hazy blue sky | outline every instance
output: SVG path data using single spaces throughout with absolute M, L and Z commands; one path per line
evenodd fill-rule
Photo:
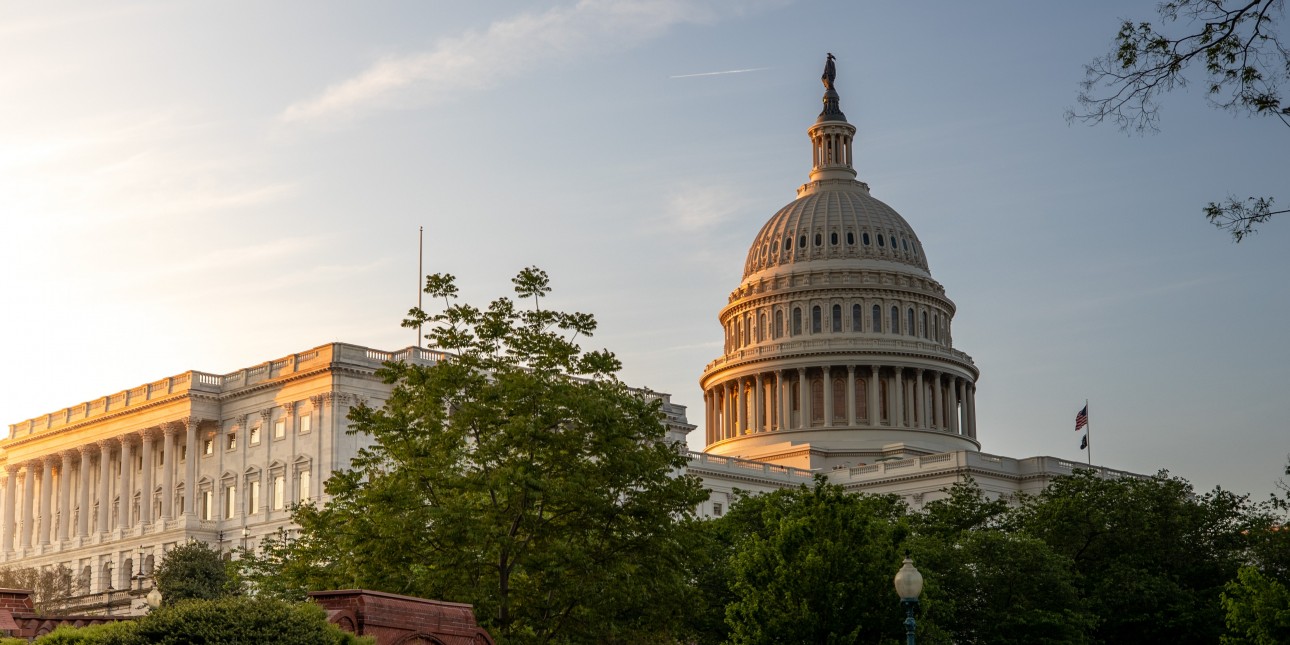
M 819 111 L 824 52 L 836 54 L 842 107 L 858 131 L 857 169 L 874 194 L 904 215 L 923 240 L 932 271 L 956 303 L 955 343 L 979 365 L 979 436 L 987 453 L 1081 458 L 1072 418 L 1086 397 L 1091 401 L 1094 460 L 1139 473 L 1167 468 L 1203 487 L 1267 492 L 1286 459 L 1290 347 L 1290 218 L 1274 222 L 1240 246 L 1202 220 L 1200 206 L 1224 195 L 1275 194 L 1289 204 L 1290 135 L 1283 126 L 1211 110 L 1195 86 L 1166 98 L 1161 135 L 1141 137 L 1064 122 L 1086 62 L 1108 48 L 1121 18 L 1150 19 L 1155 2 L 859 2 L 631 1 L 325 3 L 309 2 L 4 3 L 0 8 L 0 236 L 4 363 L 0 416 L 8 424 L 190 369 L 222 373 L 336 340 L 396 350 L 415 341 L 398 323 L 416 296 L 416 227 L 426 226 L 427 270 L 456 273 L 468 297 L 481 302 L 506 292 L 517 269 L 536 264 L 552 274 L 557 306 L 597 313 L 602 329 L 593 341 L 621 354 L 628 382 L 670 392 L 702 426 L 701 368 L 722 350 L 716 314 L 740 279 L 747 246 L 766 219 L 791 199 L 810 168 L 806 129 Z

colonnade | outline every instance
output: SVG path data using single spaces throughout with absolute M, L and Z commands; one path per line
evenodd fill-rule
M 197 477 L 197 461 L 200 419 L 185 418 L 21 462 L 6 464 L 3 516 L 0 520 L 0 551 L 6 552 L 97 535 L 135 526 L 169 522 L 181 515 L 196 515 L 197 496 L 191 492 Z M 20 509 L 16 497 L 21 472 L 23 494 Z M 157 470 L 160 476 L 160 500 L 155 498 Z M 135 466 L 134 450 L 139 448 L 139 467 Z M 139 486 L 134 485 L 133 474 L 140 473 Z M 136 507 L 134 493 L 137 489 L 140 497 Z M 190 492 L 182 495 L 186 482 Z M 184 471 L 180 474 L 181 453 Z
M 975 384 L 961 375 L 931 369 L 875 364 L 850 364 L 834 366 L 778 369 L 728 379 L 711 385 L 705 392 L 707 445 L 749 434 L 811 428 L 852 427 L 883 427 L 937 430 L 972 438 L 976 437 Z

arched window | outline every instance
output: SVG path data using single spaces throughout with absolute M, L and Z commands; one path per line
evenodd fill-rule
M 794 379 L 790 385 L 790 391 L 791 409 L 794 413 L 800 411 L 801 407 L 801 383 L 800 379 Z
M 830 244 L 836 246 L 839 241 L 839 237 L 837 232 L 832 232 L 830 238 Z
M 822 314 L 820 306 L 817 305 L 812 307 L 812 314 L 811 323 L 812 333 L 820 333 L 822 330 Z
M 928 325 L 928 313 L 924 310 L 921 314 L 921 336 L 925 339 L 929 338 Z
M 791 238 L 787 237 L 784 239 L 784 243 L 783 250 L 786 252 L 791 250 Z
M 797 336 L 802 334 L 802 312 L 800 307 L 794 307 L 792 315 L 792 335 Z
M 872 308 L 871 319 L 871 331 L 875 333 L 880 333 L 882 329 L 881 310 L 879 305 L 875 304 Z
M 878 234 L 877 237 L 877 242 L 879 247 L 885 247 L 884 238 L 883 234 Z
M 814 242 L 816 247 L 822 246 L 822 235 L 817 232 L 814 236 Z
M 743 345 L 746 346 L 751 344 L 751 333 L 752 319 L 750 314 L 745 314 L 744 321 Z M 911 317 L 912 315 L 912 309 L 911 311 Z
M 764 340 L 764 336 L 766 327 L 766 313 L 760 312 L 758 318 L 758 322 L 756 330 L 756 341 L 760 343 Z M 924 322 L 926 319 L 926 314 L 924 314 Z
M 867 402 L 868 404 L 867 380 L 858 377 L 855 382 L 855 390 L 854 394 L 855 398 L 856 416 L 857 420 L 863 419 L 868 421 L 868 413 Z
M 890 310 L 890 332 L 897 335 L 901 334 L 900 319 L 898 308 L 893 305 Z
M 842 309 L 840 305 L 836 304 L 832 306 L 832 331 L 836 333 L 842 331 Z
M 811 424 L 823 423 L 825 414 L 823 398 L 824 390 L 823 391 L 824 384 L 822 379 L 811 379 L 811 396 L 812 400 L 811 411 Z
M 775 324 L 774 333 L 775 338 L 782 338 L 784 330 L 783 325 L 784 322 L 783 317 L 783 310 L 777 309 L 774 313 Z
M 867 231 L 862 234 L 862 242 L 864 246 L 869 246 L 871 242 L 870 235 Z
M 735 327 L 734 346 L 736 349 L 741 347 L 740 342 L 741 337 L 742 339 L 742 321 L 737 319 L 736 319 L 735 323 Z
M 847 243 L 848 246 L 854 246 L 855 240 L 854 232 L 848 231 L 846 235 Z
M 939 319 L 936 315 L 932 317 L 933 329 L 933 339 L 938 342 L 940 341 Z
M 915 325 L 915 316 L 913 308 L 908 308 L 907 311 L 906 321 L 907 323 L 905 333 L 912 336 L 917 336 L 917 329 Z
M 803 234 L 799 238 L 799 248 L 805 248 L 807 244 L 807 236 Z
M 832 382 L 832 400 L 833 405 L 832 416 L 834 422 L 847 422 L 847 411 L 846 380 L 839 378 L 835 378 Z
M 852 308 L 851 319 L 852 332 L 862 332 L 862 309 L 860 304 L 854 304 Z
M 902 250 L 906 252 L 908 252 L 909 249 L 908 244 L 906 239 L 902 238 L 901 241 Z

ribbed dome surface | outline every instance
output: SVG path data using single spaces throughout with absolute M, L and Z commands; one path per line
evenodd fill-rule
M 851 259 L 873 259 L 906 264 L 927 274 L 928 268 L 921 244 L 911 227 L 895 210 L 870 195 L 865 185 L 858 181 L 823 188 L 819 186 L 779 210 L 763 227 L 752 244 L 745 264 L 744 279 L 766 269 L 820 260 Z

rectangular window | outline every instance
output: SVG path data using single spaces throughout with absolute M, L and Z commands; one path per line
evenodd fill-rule
M 278 510 L 283 509 L 285 496 L 285 477 L 282 475 L 276 475 L 273 479 L 273 509 Z
M 205 439 L 203 445 L 203 455 L 212 455 L 213 453 L 214 439 Z
M 275 422 L 274 429 L 274 439 L 284 439 L 286 432 L 286 419 L 279 419 Z
M 250 429 L 248 438 L 250 446 L 255 446 L 260 444 L 260 435 L 261 431 L 260 426 L 256 425 Z
M 236 449 L 237 445 L 237 432 L 230 432 L 227 436 L 227 450 L 232 450 Z
M 256 480 L 248 483 L 248 515 L 257 515 L 260 504 L 260 482 Z
M 225 489 L 224 519 L 231 519 L 235 516 L 236 504 L 236 485 L 228 485 Z
M 202 493 L 202 519 L 208 521 L 212 519 L 213 507 L 213 490 L 204 490 Z
M 187 452 L 186 445 L 179 445 L 179 463 L 186 463 Z
M 722 516 L 723 512 L 723 505 L 720 503 L 713 503 L 713 509 L 714 515 L 718 517 Z
M 311 421 L 312 419 L 310 415 L 304 415 L 300 417 L 300 421 L 299 430 L 300 434 L 308 434 L 311 430 Z
M 311 474 L 309 470 L 305 470 L 300 472 L 298 476 L 299 490 L 299 502 L 306 502 L 311 499 L 310 490 L 310 482 Z

